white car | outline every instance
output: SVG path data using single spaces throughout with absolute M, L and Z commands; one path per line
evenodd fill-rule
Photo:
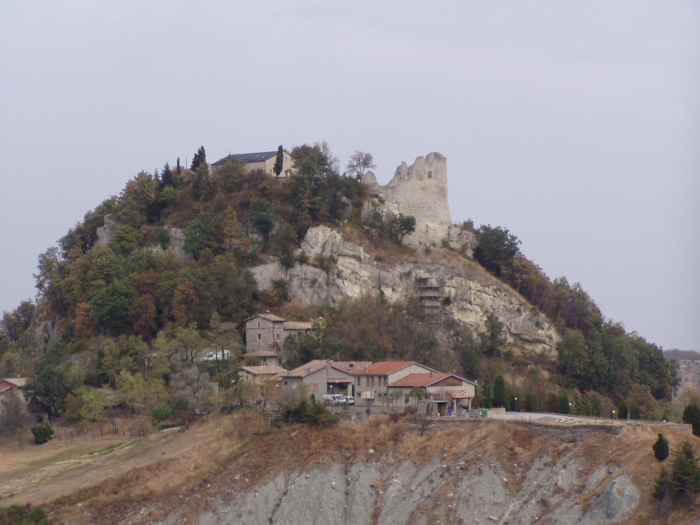
M 219 351 L 215 352 L 208 352 L 203 359 L 205 361 L 221 361 L 230 358 L 230 350 L 224 350 L 220 352 Z

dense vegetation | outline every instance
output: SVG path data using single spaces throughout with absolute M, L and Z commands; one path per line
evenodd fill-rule
M 316 318 L 314 330 L 288 338 L 285 350 L 289 368 L 319 358 L 377 361 L 387 359 L 415 360 L 441 370 L 455 372 L 480 381 L 478 405 L 610 416 L 625 399 L 636 417 L 671 417 L 668 401 L 676 380 L 674 363 L 664 359 L 660 348 L 605 318 L 586 292 L 562 277 L 553 281 L 519 252 L 519 240 L 506 229 L 481 226 L 475 257 L 486 269 L 518 291 L 551 320 L 563 336 L 556 365 L 541 357 L 515 353 L 507 347 L 503 323 L 494 315 L 488 315 L 483 331 L 476 333 L 450 317 L 426 317 L 416 301 L 390 305 L 380 296 L 342 302 L 337 306 L 304 307 L 291 303 L 285 281 L 275 282 L 272 289 L 261 293 L 247 268 L 261 263 L 265 255 L 276 256 L 287 267 L 300 260 L 331 271 L 334 260 L 308 260 L 296 250 L 310 225 L 325 223 L 337 226 L 346 223 L 377 246 L 397 244 L 416 227 L 414 217 L 372 217 L 363 225 L 359 215 L 367 193 L 358 179 L 373 160 L 359 151 L 342 175 L 326 143 L 292 149 L 296 170 L 289 178 L 271 177 L 260 171 L 246 173 L 241 163 L 232 160 L 212 172 L 203 147 L 198 150 L 189 169 L 166 166 L 152 174 L 142 172 L 128 182 L 120 195 L 102 202 L 40 258 L 36 279 L 40 302 L 26 301 L 4 315 L 0 324 L 0 378 L 20 373 L 31 378 L 28 390 L 33 408 L 54 416 L 63 414 L 85 426 L 107 419 L 116 408 L 150 415 L 155 423 L 171 420 L 184 421 L 218 407 L 228 411 L 259 399 L 262 392 L 235 380 L 238 359 L 195 363 L 195 355 L 204 348 L 231 349 L 234 357 L 242 352 L 242 320 L 266 307 L 293 319 Z M 13 404 L 1 417 L 13 417 L 12 429 L 26 424 L 26 415 Z M 184 259 L 168 249 L 177 230 L 184 236 Z M 97 240 L 108 214 L 115 232 L 107 245 Z M 219 398 L 215 404 L 212 380 L 219 382 Z

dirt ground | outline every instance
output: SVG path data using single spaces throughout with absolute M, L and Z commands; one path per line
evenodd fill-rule
M 53 439 L 44 445 L 36 445 L 33 441 L 21 447 L 14 441 L 0 442 L 0 506 L 29 502 L 41 504 L 84 487 L 93 486 L 111 477 L 117 477 L 136 467 L 142 467 L 154 462 L 177 463 L 182 456 L 188 456 L 194 470 L 199 462 L 204 466 L 217 454 L 224 452 L 223 442 L 216 443 L 224 426 L 224 420 L 213 419 L 184 432 L 174 429 L 158 432 L 142 437 L 107 434 L 93 438 L 91 432 L 87 432 L 87 438 Z

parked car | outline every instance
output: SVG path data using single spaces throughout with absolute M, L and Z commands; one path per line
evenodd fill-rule
M 230 358 L 230 350 L 222 350 L 224 351 L 208 352 L 203 359 L 205 361 L 211 361 L 224 360 Z
M 345 396 L 339 394 L 335 394 L 331 397 L 333 397 L 334 405 L 346 405 L 347 403 Z
M 347 396 L 346 399 L 347 405 L 352 406 L 356 405 L 355 404 L 355 400 L 354 396 Z

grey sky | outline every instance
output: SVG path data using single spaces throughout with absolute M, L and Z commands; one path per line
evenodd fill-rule
M 700 2 L 499 2 L 127 1 L 113 2 L 4 0 L 0 6 L 0 310 L 13 308 L 23 299 L 34 295 L 32 273 L 39 255 L 101 201 L 120 190 L 135 173 L 189 158 L 203 144 L 210 162 L 232 152 L 268 150 L 326 139 L 343 166 L 355 148 L 374 154 L 379 182 L 386 183 L 399 163 L 436 150 L 447 156 L 452 220 L 506 226 L 522 240 L 522 251 L 553 277 L 566 274 L 570 282 L 580 282 L 608 316 L 666 348 L 700 348 Z

